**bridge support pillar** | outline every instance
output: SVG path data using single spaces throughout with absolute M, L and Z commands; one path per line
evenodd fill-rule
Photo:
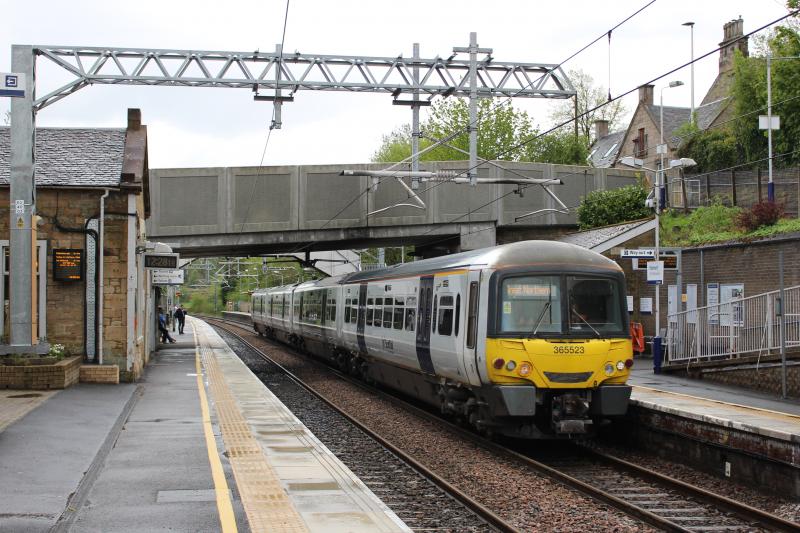
M 494 222 L 478 222 L 476 223 L 461 224 L 460 229 L 460 251 L 467 251 L 494 246 L 497 244 L 496 233 L 496 227 Z

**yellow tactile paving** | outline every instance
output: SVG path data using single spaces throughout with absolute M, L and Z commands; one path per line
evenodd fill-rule
M 296 533 L 308 531 L 302 519 L 284 490 L 279 479 L 267 461 L 258 443 L 253 436 L 220 370 L 203 332 L 199 330 L 200 350 L 224 443 L 250 527 L 252 532 Z
M 0 392 L 0 431 L 2 431 L 11 424 L 20 419 L 46 401 L 59 391 L 44 391 L 24 390 L 2 389 Z
M 283 404 L 236 355 L 212 328 L 198 320 L 191 323 L 202 337 L 205 359 L 215 361 L 209 369 L 217 380 L 221 374 L 229 395 L 221 407 L 225 409 L 238 409 L 237 425 L 225 425 L 222 429 L 228 455 L 238 458 L 241 472 L 248 473 L 249 461 L 263 456 L 310 533 L 410 533 L 410 529 Z M 230 445 L 225 435 L 226 427 L 237 439 Z M 244 478 L 236 473 L 236 479 L 241 493 Z M 266 480 L 267 489 L 274 490 L 274 480 Z M 259 483 L 254 474 L 252 483 Z

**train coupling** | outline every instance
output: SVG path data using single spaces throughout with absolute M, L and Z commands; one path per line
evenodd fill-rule
M 592 421 L 589 417 L 589 401 L 585 398 L 578 394 L 563 394 L 554 397 L 552 401 L 552 422 L 553 428 L 556 434 L 584 434 L 589 432 L 592 425 Z

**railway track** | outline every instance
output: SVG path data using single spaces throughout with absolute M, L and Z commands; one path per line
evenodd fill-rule
M 615 457 L 576 445 L 565 446 L 557 452 L 535 454 L 518 445 L 506 446 L 482 437 L 451 423 L 432 413 L 395 396 L 369 386 L 360 381 L 320 363 L 316 363 L 350 383 L 437 424 L 495 453 L 521 463 L 544 475 L 621 511 L 641 521 L 664 531 L 691 532 L 796 531 L 800 531 L 800 525 L 787 521 L 758 509 Z M 210 319 L 215 322 L 233 326 L 246 330 L 249 335 L 255 335 L 248 326 L 236 321 L 217 319 Z M 257 347 L 242 339 L 252 349 L 259 351 Z
M 514 527 L 382 437 L 362 424 L 347 412 L 331 402 L 229 327 L 219 326 L 222 320 L 202 317 L 210 323 L 222 328 L 244 347 L 262 359 L 271 369 L 256 373 L 314 434 L 341 460 L 401 519 L 414 531 L 435 532 L 467 532 L 472 533 L 495 532 L 511 533 L 519 531 Z M 326 410 L 336 413 L 347 422 L 332 420 Z M 317 405 L 309 401 L 309 394 L 318 400 Z M 305 393 L 298 395 L 298 387 Z

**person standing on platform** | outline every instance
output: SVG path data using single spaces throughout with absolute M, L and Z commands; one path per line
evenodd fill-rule
M 174 314 L 174 316 L 177 322 L 179 335 L 184 333 L 185 318 L 186 314 L 185 310 L 183 310 L 181 306 L 178 306 Z
M 167 328 L 166 316 L 162 307 L 158 307 L 158 328 L 161 335 L 161 343 L 174 343 L 177 341 L 171 337 Z

